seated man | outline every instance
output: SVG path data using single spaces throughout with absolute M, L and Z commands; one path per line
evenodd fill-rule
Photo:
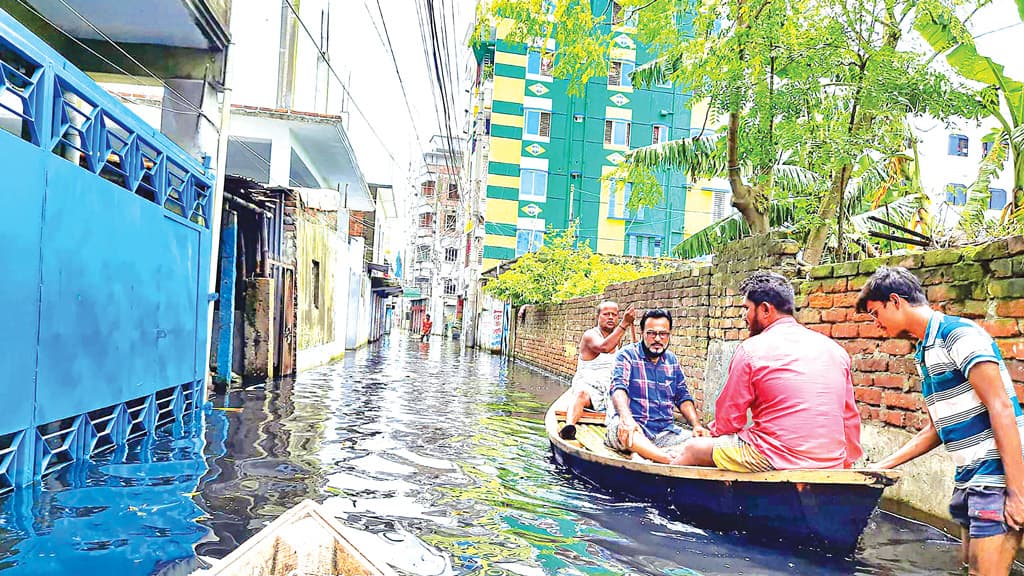
M 619 308 L 617 302 L 605 301 L 598 306 L 597 326 L 591 328 L 584 332 L 580 342 L 577 369 L 572 381 L 573 403 L 567 411 L 566 424 L 559 433 L 565 439 L 575 439 L 576 425 L 584 409 L 590 407 L 598 411 L 604 411 L 611 373 L 616 351 L 627 329 L 632 329 L 636 311 L 632 306 L 628 307 L 624 315 L 623 321 L 619 323 Z
M 732 359 L 726 383 L 715 404 L 715 418 L 709 427 L 713 438 L 701 438 L 688 442 L 673 464 L 709 466 L 740 472 L 755 472 L 776 469 L 813 468 L 817 469 L 848 468 L 861 456 L 859 414 L 854 402 L 849 355 L 834 341 L 797 323 L 793 316 L 794 294 L 790 281 L 778 274 L 759 270 L 741 283 L 750 337 L 739 345 Z M 752 425 L 746 428 L 748 409 L 752 414 Z
M 672 318 L 669 312 L 658 309 L 645 311 L 640 322 L 641 341 L 623 348 L 616 357 L 610 387 L 611 401 L 615 411 L 609 411 L 606 444 L 619 451 L 631 451 L 644 458 L 661 463 L 669 463 L 673 455 L 666 449 L 689 440 L 692 434 L 673 423 L 673 407 L 677 407 L 693 428 L 692 436 L 706 436 L 709 432 L 701 426 L 693 401 L 685 384 L 685 378 L 676 356 L 668 350 L 671 334 Z

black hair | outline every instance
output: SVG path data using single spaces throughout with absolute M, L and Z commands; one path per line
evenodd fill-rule
M 927 299 L 919 279 L 903 267 L 892 267 L 882 266 L 875 271 L 863 287 L 856 303 L 856 312 L 866 314 L 868 301 L 887 302 L 894 293 L 913 306 L 928 305 Z
M 643 332 L 647 319 L 667 318 L 669 323 L 669 328 L 672 329 L 672 315 L 668 310 L 662 309 L 649 309 L 644 312 L 640 321 L 640 328 Z
M 777 273 L 762 270 L 754 272 L 740 283 L 740 290 L 744 293 L 745 297 L 756 305 L 763 303 L 769 303 L 781 314 L 793 315 L 795 307 L 795 298 L 794 291 L 789 279 Z

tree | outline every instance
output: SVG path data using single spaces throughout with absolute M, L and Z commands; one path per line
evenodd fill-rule
M 660 171 L 686 169 L 692 177 L 725 177 L 729 182 L 734 206 L 743 217 L 743 226 L 754 234 L 766 232 L 772 224 L 773 205 L 791 203 L 815 208 L 811 211 L 792 213 L 806 218 L 797 224 L 805 241 L 804 259 L 813 264 L 821 260 L 831 235 L 840 254 L 845 251 L 847 233 L 842 226 L 847 193 L 860 167 L 902 155 L 910 139 L 907 115 L 927 113 L 938 118 L 976 115 L 972 95 L 929 67 L 926 55 L 899 49 L 903 32 L 915 16 L 918 0 L 786 0 L 726 0 L 718 3 L 683 0 L 620 0 L 625 11 L 639 12 L 638 38 L 658 57 L 633 72 L 634 85 L 648 86 L 668 80 L 691 90 L 694 101 L 708 101 L 710 113 L 702 130 L 692 137 L 631 151 L 618 171 L 633 184 L 632 205 L 659 203 L 663 194 L 658 177 Z M 554 25 L 532 11 L 532 0 L 501 0 L 492 4 L 492 15 L 508 18 L 523 41 L 538 35 L 555 37 L 560 49 L 555 74 L 563 73 L 577 83 L 603 71 L 595 63 L 608 53 L 600 16 L 579 8 L 587 2 L 564 0 L 555 3 Z M 718 135 L 713 116 L 725 117 L 723 133 Z
M 968 27 L 969 17 L 961 20 L 950 7 L 937 2 L 930 2 L 924 5 L 914 26 L 937 53 L 943 55 L 952 68 L 966 79 L 981 83 L 985 87 L 979 91 L 979 101 L 985 115 L 995 118 L 1001 127 L 986 139 L 994 145 L 979 170 L 979 178 L 970 190 L 974 205 L 969 201 L 967 213 L 967 226 L 969 231 L 979 224 L 979 204 L 982 215 L 988 198 L 988 182 L 1001 170 L 1007 156 L 1011 157 L 1014 185 L 1003 219 L 1010 215 L 1019 223 L 1024 223 L 1024 82 L 1008 77 L 1004 71 L 1004 67 L 978 52 Z M 1024 21 L 1024 0 L 1015 0 L 1020 18 Z
M 619 262 L 593 253 L 586 243 L 575 249 L 575 228 L 566 231 L 550 234 L 544 245 L 538 251 L 521 255 L 508 269 L 483 287 L 485 292 L 512 305 L 555 303 L 576 297 L 601 293 L 610 284 L 629 281 L 644 277 L 671 272 L 672 268 L 659 264 L 633 261 Z

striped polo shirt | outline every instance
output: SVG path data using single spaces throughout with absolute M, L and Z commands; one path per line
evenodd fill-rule
M 1010 377 L 997 345 L 988 333 L 972 321 L 935 312 L 929 321 L 924 340 L 918 343 L 915 358 L 923 379 L 922 391 L 929 413 L 940 438 L 956 465 L 955 486 L 959 488 L 987 486 L 992 487 L 1005 486 L 1005 472 L 995 442 L 988 411 L 967 379 L 970 369 L 980 362 L 994 362 L 998 364 L 1004 390 L 1011 400 L 1019 432 L 1024 430 L 1024 418 Z

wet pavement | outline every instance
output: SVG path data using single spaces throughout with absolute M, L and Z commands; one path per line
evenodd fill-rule
M 301 374 L 297 379 L 252 386 L 212 398 L 213 408 L 183 429 L 169 430 L 123 454 L 109 454 L 97 462 L 65 469 L 33 490 L 23 490 L 0 501 L 0 569 L 6 574 L 181 575 L 223 556 L 291 506 L 308 497 L 324 503 L 343 523 L 358 530 L 359 546 L 380 550 L 400 572 L 419 575 L 482 574 L 558 575 L 563 574 L 808 574 L 821 575 L 860 574 L 958 574 L 957 543 L 933 528 L 879 511 L 872 518 L 856 554 L 847 558 L 773 549 L 749 542 L 742 534 L 720 534 L 685 524 L 646 505 L 605 493 L 553 465 L 542 422 L 545 406 L 564 390 L 565 383 L 485 353 L 460 353 L 457 344 L 436 339 L 427 345 L 398 332 L 391 338 L 351 354 L 342 362 Z

